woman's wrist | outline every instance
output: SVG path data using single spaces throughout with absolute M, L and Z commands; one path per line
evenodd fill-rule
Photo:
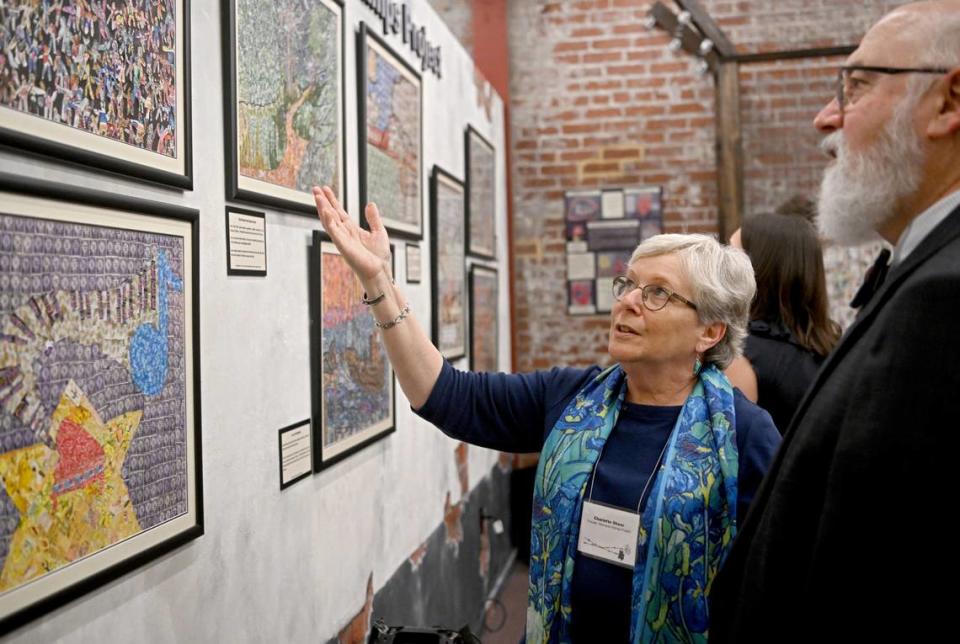
M 364 301 L 370 303 L 374 300 L 380 300 L 382 295 L 390 295 L 392 292 L 393 281 L 392 276 L 382 270 L 371 278 L 361 279 L 360 282 L 365 294 Z
M 390 274 L 386 271 L 382 271 L 375 276 L 367 280 L 361 280 L 361 284 L 364 290 L 361 301 L 371 307 L 378 321 L 383 322 L 382 316 L 392 314 L 394 308 L 401 310 L 407 305 L 406 300 Z

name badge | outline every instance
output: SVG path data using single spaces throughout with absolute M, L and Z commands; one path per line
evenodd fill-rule
M 608 562 L 626 568 L 633 569 L 635 564 L 640 522 L 640 515 L 636 512 L 620 509 L 595 502 L 585 500 L 583 503 L 578 542 L 578 551 L 587 556 Z

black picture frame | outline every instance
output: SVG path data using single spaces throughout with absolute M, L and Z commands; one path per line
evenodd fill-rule
M 302 480 L 309 477 L 312 473 L 312 466 L 313 462 L 312 453 L 313 442 L 312 433 L 311 419 L 308 418 L 282 428 L 278 432 L 278 451 L 280 490 L 282 491 Z M 283 479 L 283 438 L 285 434 L 304 426 L 310 427 L 311 436 L 310 440 L 311 452 L 311 467 L 308 471 L 285 482 Z
M 471 264 L 469 271 L 469 291 L 470 367 L 470 371 L 498 372 L 499 368 L 499 274 L 497 269 L 479 264 Z M 481 352 L 477 350 L 483 329 L 478 329 L 478 315 L 489 316 L 492 314 L 494 339 L 492 364 L 485 364 L 480 362 Z M 493 302 L 479 302 L 477 296 L 480 279 L 485 276 L 493 279 Z
M 430 188 L 431 212 L 431 277 L 432 340 L 446 359 L 451 360 L 463 357 L 467 350 L 467 335 L 468 297 L 466 285 L 466 234 L 465 203 L 459 209 L 459 215 L 454 211 L 453 216 L 459 219 L 460 232 L 452 237 L 443 234 L 440 205 L 440 191 L 442 187 L 459 193 L 461 202 L 465 201 L 464 183 L 435 164 L 431 174 Z M 449 277 L 458 292 L 446 289 L 449 271 L 454 271 Z M 449 314 L 455 318 L 459 314 L 460 319 L 450 324 L 441 319 Z M 446 299 L 452 306 L 442 306 Z M 451 334 L 455 337 L 449 339 L 444 337 Z M 457 301 L 460 309 L 457 313 Z M 458 245 L 460 252 L 456 253 Z
M 167 308 L 166 290 L 183 293 L 177 302 L 183 336 L 179 360 L 182 380 L 170 390 L 168 364 L 164 360 L 156 400 L 165 405 L 161 397 L 181 395 L 185 411 L 177 436 L 185 443 L 181 462 L 186 472 L 181 503 L 185 511 L 132 534 L 122 535 L 80 559 L 70 560 L 40 577 L 25 579 L 23 586 L 7 591 L 0 600 L 0 634 L 6 633 L 120 577 L 201 536 L 204 532 L 201 447 L 199 249 L 199 214 L 197 210 L 7 174 L 0 174 L 0 214 L 9 222 L 47 220 L 46 228 L 62 223 L 67 231 L 89 230 L 90 235 L 126 234 L 132 245 L 146 233 L 181 239 L 179 263 L 166 270 L 167 255 L 157 254 L 153 265 L 137 258 L 143 268 L 128 268 L 131 280 L 107 289 L 49 289 L 30 297 L 60 302 L 55 319 L 68 321 L 73 316 L 80 316 L 91 326 L 106 318 L 106 325 L 138 324 L 136 336 L 146 326 L 156 328 L 144 312 L 155 301 L 158 311 Z M 126 449 L 135 438 L 144 410 L 97 421 L 112 428 L 127 428 Z M 59 405 L 88 406 L 99 419 L 99 413 L 78 385 L 67 385 Z M 53 452 L 48 442 L 39 440 L 23 449 L 14 449 L 0 455 L 21 458 L 20 453 L 32 450 Z M 130 456 L 125 451 L 122 462 L 102 465 L 103 475 L 117 477 Z M 50 427 L 44 422 L 28 426 L 21 417 L 24 428 Z M 78 241 L 69 252 L 64 242 L 62 253 L 77 252 Z M 64 326 L 61 331 L 68 337 L 72 327 Z M 12 317 L 2 315 L 4 328 Z M 135 369 L 118 361 L 119 368 Z M 128 504 L 133 505 L 124 481 Z M 18 342 L 20 352 L 30 350 Z M 0 414 L 12 413 L 0 406 Z M 175 268 L 181 269 L 178 284 Z M 124 548 L 111 547 L 123 541 Z M 17 594 L 28 586 L 28 594 Z M 135 516 L 137 530 L 141 519 Z M 147 458 L 141 452 L 135 458 Z
M 467 252 L 473 257 L 492 260 L 497 258 L 496 212 L 496 151 L 493 145 L 474 128 L 468 125 L 464 134 L 465 165 Z M 486 172 L 491 185 L 489 200 L 483 203 L 478 203 L 478 198 L 485 194 L 479 190 L 481 172 Z M 490 166 L 482 169 L 475 161 L 474 157 L 478 158 L 485 152 L 489 152 Z M 488 231 L 490 234 L 479 235 L 477 231 Z
M 358 123 L 359 214 L 361 227 L 369 228 L 365 217 L 364 208 L 371 199 L 375 200 L 375 195 L 371 194 L 368 175 L 371 166 L 367 148 L 369 136 L 367 125 L 367 78 L 368 74 L 367 57 L 368 48 L 373 48 L 385 60 L 393 64 L 395 69 L 406 75 L 409 81 L 417 86 L 418 94 L 419 112 L 417 120 L 417 172 L 416 183 L 417 189 L 416 224 L 411 224 L 390 216 L 386 208 L 396 202 L 395 194 L 389 202 L 381 198 L 379 205 L 384 208 L 380 214 L 385 227 L 393 238 L 419 240 L 423 238 L 424 199 L 423 188 L 424 167 L 423 154 L 423 91 L 421 75 L 361 20 L 357 36 L 357 63 Z
M 267 266 L 266 248 L 267 244 L 266 237 L 266 216 L 264 212 L 256 211 L 235 207 L 228 204 L 225 208 L 226 251 L 227 271 L 227 276 L 246 276 L 265 277 L 267 274 L 267 269 L 260 270 L 248 269 L 239 269 L 231 267 L 231 229 L 230 214 L 235 213 L 258 218 L 264 220 L 264 265 Z
M 176 154 L 171 157 L 142 147 L 4 106 L 0 106 L 0 146 L 63 163 L 67 163 L 132 179 L 185 190 L 193 190 L 191 86 L 190 0 L 175 0 L 177 4 L 175 18 L 178 22 L 176 51 L 178 56 L 175 66 L 178 80 L 177 105 L 174 121 L 180 129 L 175 141 Z M 102 128 L 111 126 L 108 120 L 99 123 Z M 56 109 L 57 99 L 53 98 L 50 109 Z M 60 96 L 61 106 L 66 102 L 66 96 Z M 92 112 L 86 116 L 92 121 L 95 116 Z
M 309 292 L 311 364 L 311 409 L 313 440 L 313 472 L 317 473 L 326 469 L 396 432 L 396 402 L 395 379 L 377 330 L 375 329 L 373 316 L 366 310 L 360 311 L 356 318 L 368 333 L 372 343 L 368 345 L 372 355 L 375 338 L 382 353 L 381 357 L 386 367 L 384 385 L 389 401 L 389 416 L 358 430 L 355 426 L 349 426 L 350 436 L 325 445 L 327 432 L 324 389 L 325 369 L 332 365 L 334 369 L 343 369 L 352 374 L 350 361 L 341 356 L 328 361 L 324 323 L 323 254 L 340 254 L 322 231 L 314 230 L 310 252 L 310 285 Z M 337 284 L 349 284 L 348 288 L 355 289 L 353 301 L 359 302 L 361 295 L 359 284 L 347 266 L 343 272 L 343 280 Z M 355 368 L 366 381 L 380 375 L 369 368 L 370 360 L 365 363 L 361 360 Z M 348 401 L 340 406 L 357 414 L 357 420 L 370 418 L 369 409 L 359 409 Z M 373 404 L 377 402 L 370 395 L 359 398 L 362 404 Z M 362 347 L 351 347 L 356 355 L 362 356 Z
M 220 0 L 223 19 L 222 47 L 224 91 L 226 182 L 226 198 L 230 200 L 280 209 L 299 214 L 316 216 L 316 207 L 310 190 L 297 190 L 245 175 L 240 172 L 238 83 L 237 40 L 235 36 L 237 29 L 236 0 Z M 347 153 L 345 120 L 346 110 L 346 87 L 345 42 L 346 32 L 343 0 L 315 0 L 337 15 L 339 22 L 338 35 L 340 42 L 337 51 L 340 70 L 337 76 L 339 98 L 336 102 L 339 110 L 336 131 L 340 141 L 338 170 L 339 186 L 332 186 L 343 207 L 347 209 Z

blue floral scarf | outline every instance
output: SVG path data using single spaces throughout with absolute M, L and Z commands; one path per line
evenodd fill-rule
M 733 395 L 730 382 L 712 365 L 701 370 L 698 381 L 684 405 L 668 443 L 642 515 L 636 565 L 633 574 L 631 642 L 706 642 L 708 629 L 707 603 L 711 584 L 735 536 L 738 462 Z M 612 366 L 586 385 L 567 406 L 545 441 L 538 467 L 534 495 L 526 640 L 530 644 L 570 641 L 571 588 L 583 499 L 588 479 L 617 420 L 626 392 L 626 377 L 620 365 Z

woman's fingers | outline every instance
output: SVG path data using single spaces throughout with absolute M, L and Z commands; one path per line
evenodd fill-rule
M 351 233 L 348 226 L 349 220 L 344 218 L 341 214 L 342 210 L 338 211 L 336 207 L 331 203 L 329 190 L 328 188 L 322 189 L 315 187 L 313 191 L 314 196 L 321 219 L 325 229 L 332 237 L 336 236 L 343 240 L 342 235 Z
M 329 201 L 342 222 L 349 221 L 349 216 L 342 207 L 336 195 L 329 186 L 324 186 L 323 191 L 328 200 Z
M 384 229 L 383 224 L 380 216 L 378 207 L 375 203 L 371 202 L 366 205 L 365 211 L 366 221 L 372 234 Z
M 320 188 L 315 186 L 313 189 L 313 194 L 319 216 L 323 221 L 325 226 L 327 225 L 327 221 L 332 207 L 326 196 Z

